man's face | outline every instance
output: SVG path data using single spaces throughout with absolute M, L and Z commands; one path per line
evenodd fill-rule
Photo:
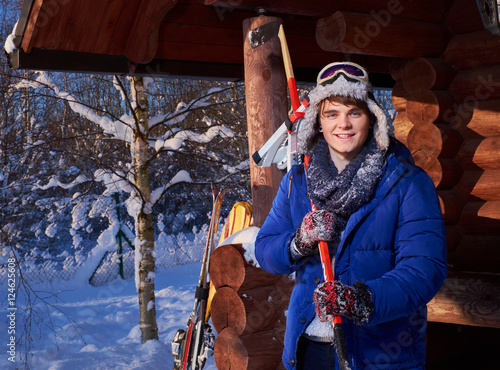
M 320 117 L 320 124 L 324 137 L 330 148 L 330 153 L 335 164 L 337 165 L 337 159 L 345 163 L 350 162 L 362 149 L 369 135 L 370 123 L 369 116 L 361 109 L 352 105 L 346 105 L 333 101 L 325 100 L 323 108 Z

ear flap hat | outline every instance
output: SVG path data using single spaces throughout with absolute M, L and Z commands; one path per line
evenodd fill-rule
M 323 136 L 319 131 L 318 114 L 320 103 L 327 98 L 335 96 L 348 96 L 366 102 L 368 108 L 375 117 L 376 121 L 373 129 L 378 148 L 385 152 L 389 145 L 389 129 L 385 114 L 375 100 L 371 83 L 369 81 L 367 71 L 359 65 L 351 62 L 336 62 L 328 65 L 321 70 L 317 78 L 317 86 L 309 94 L 309 106 L 306 111 L 304 119 L 301 124 L 298 136 L 298 148 L 299 152 L 309 156 L 313 154 L 314 148 Z

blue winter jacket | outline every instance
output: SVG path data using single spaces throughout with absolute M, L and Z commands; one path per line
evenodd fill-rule
M 336 280 L 351 286 L 358 281 L 364 282 L 371 292 L 374 303 L 374 310 L 368 323 L 359 325 L 343 316 L 343 321 L 351 369 L 423 369 L 425 365 L 425 337 L 427 313 L 426 306 L 442 285 L 447 274 L 445 230 L 436 190 L 428 175 L 413 164 L 408 150 L 399 142 L 393 140 L 386 156 L 387 163 L 373 198 L 350 217 L 335 257 L 334 270 Z M 306 194 L 306 179 L 303 165 L 293 167 L 283 179 L 271 210 L 256 239 L 256 257 L 263 269 L 274 274 L 290 274 L 295 272 L 295 284 L 289 304 L 282 360 L 287 369 L 295 369 L 298 338 L 315 316 L 315 308 L 312 297 L 315 287 L 324 280 L 319 256 L 310 257 L 293 264 L 289 256 L 288 246 L 305 214 L 312 210 Z

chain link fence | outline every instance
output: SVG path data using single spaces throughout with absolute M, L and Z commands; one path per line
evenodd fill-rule
M 70 281 L 74 279 L 87 279 L 92 286 L 103 286 L 118 278 L 131 279 L 135 277 L 135 252 L 132 246 L 127 243 L 123 243 L 117 238 L 116 248 L 106 251 L 95 268 L 89 270 L 89 256 L 75 255 L 61 259 L 53 258 L 49 255 L 39 256 L 36 261 L 32 258 L 27 258 L 19 261 L 19 270 L 23 279 L 32 284 L 62 280 Z M 156 267 L 167 268 L 180 265 L 202 261 L 208 230 L 208 225 L 204 225 L 200 230 L 194 230 L 189 234 L 184 233 L 173 235 L 168 235 L 164 233 L 160 233 L 155 243 L 155 254 Z M 0 277 L 3 281 L 7 281 L 7 268 L 6 263 L 0 263 Z M 215 240 L 218 240 L 222 226 L 221 224 Z

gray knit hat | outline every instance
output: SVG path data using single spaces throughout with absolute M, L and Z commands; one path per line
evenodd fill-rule
M 338 96 L 347 96 L 364 101 L 376 119 L 374 127 L 374 135 L 379 149 L 386 151 L 389 145 L 389 129 L 386 117 L 383 111 L 374 99 L 372 86 L 368 79 L 368 75 L 365 69 L 359 65 L 351 62 L 339 62 L 332 63 L 323 68 L 318 75 L 317 82 L 317 87 L 312 90 L 309 94 L 309 106 L 306 110 L 304 119 L 300 126 L 298 137 L 298 148 L 299 152 L 309 156 L 312 155 L 315 146 L 322 136 L 317 122 L 318 108 L 321 102 L 329 97 Z

